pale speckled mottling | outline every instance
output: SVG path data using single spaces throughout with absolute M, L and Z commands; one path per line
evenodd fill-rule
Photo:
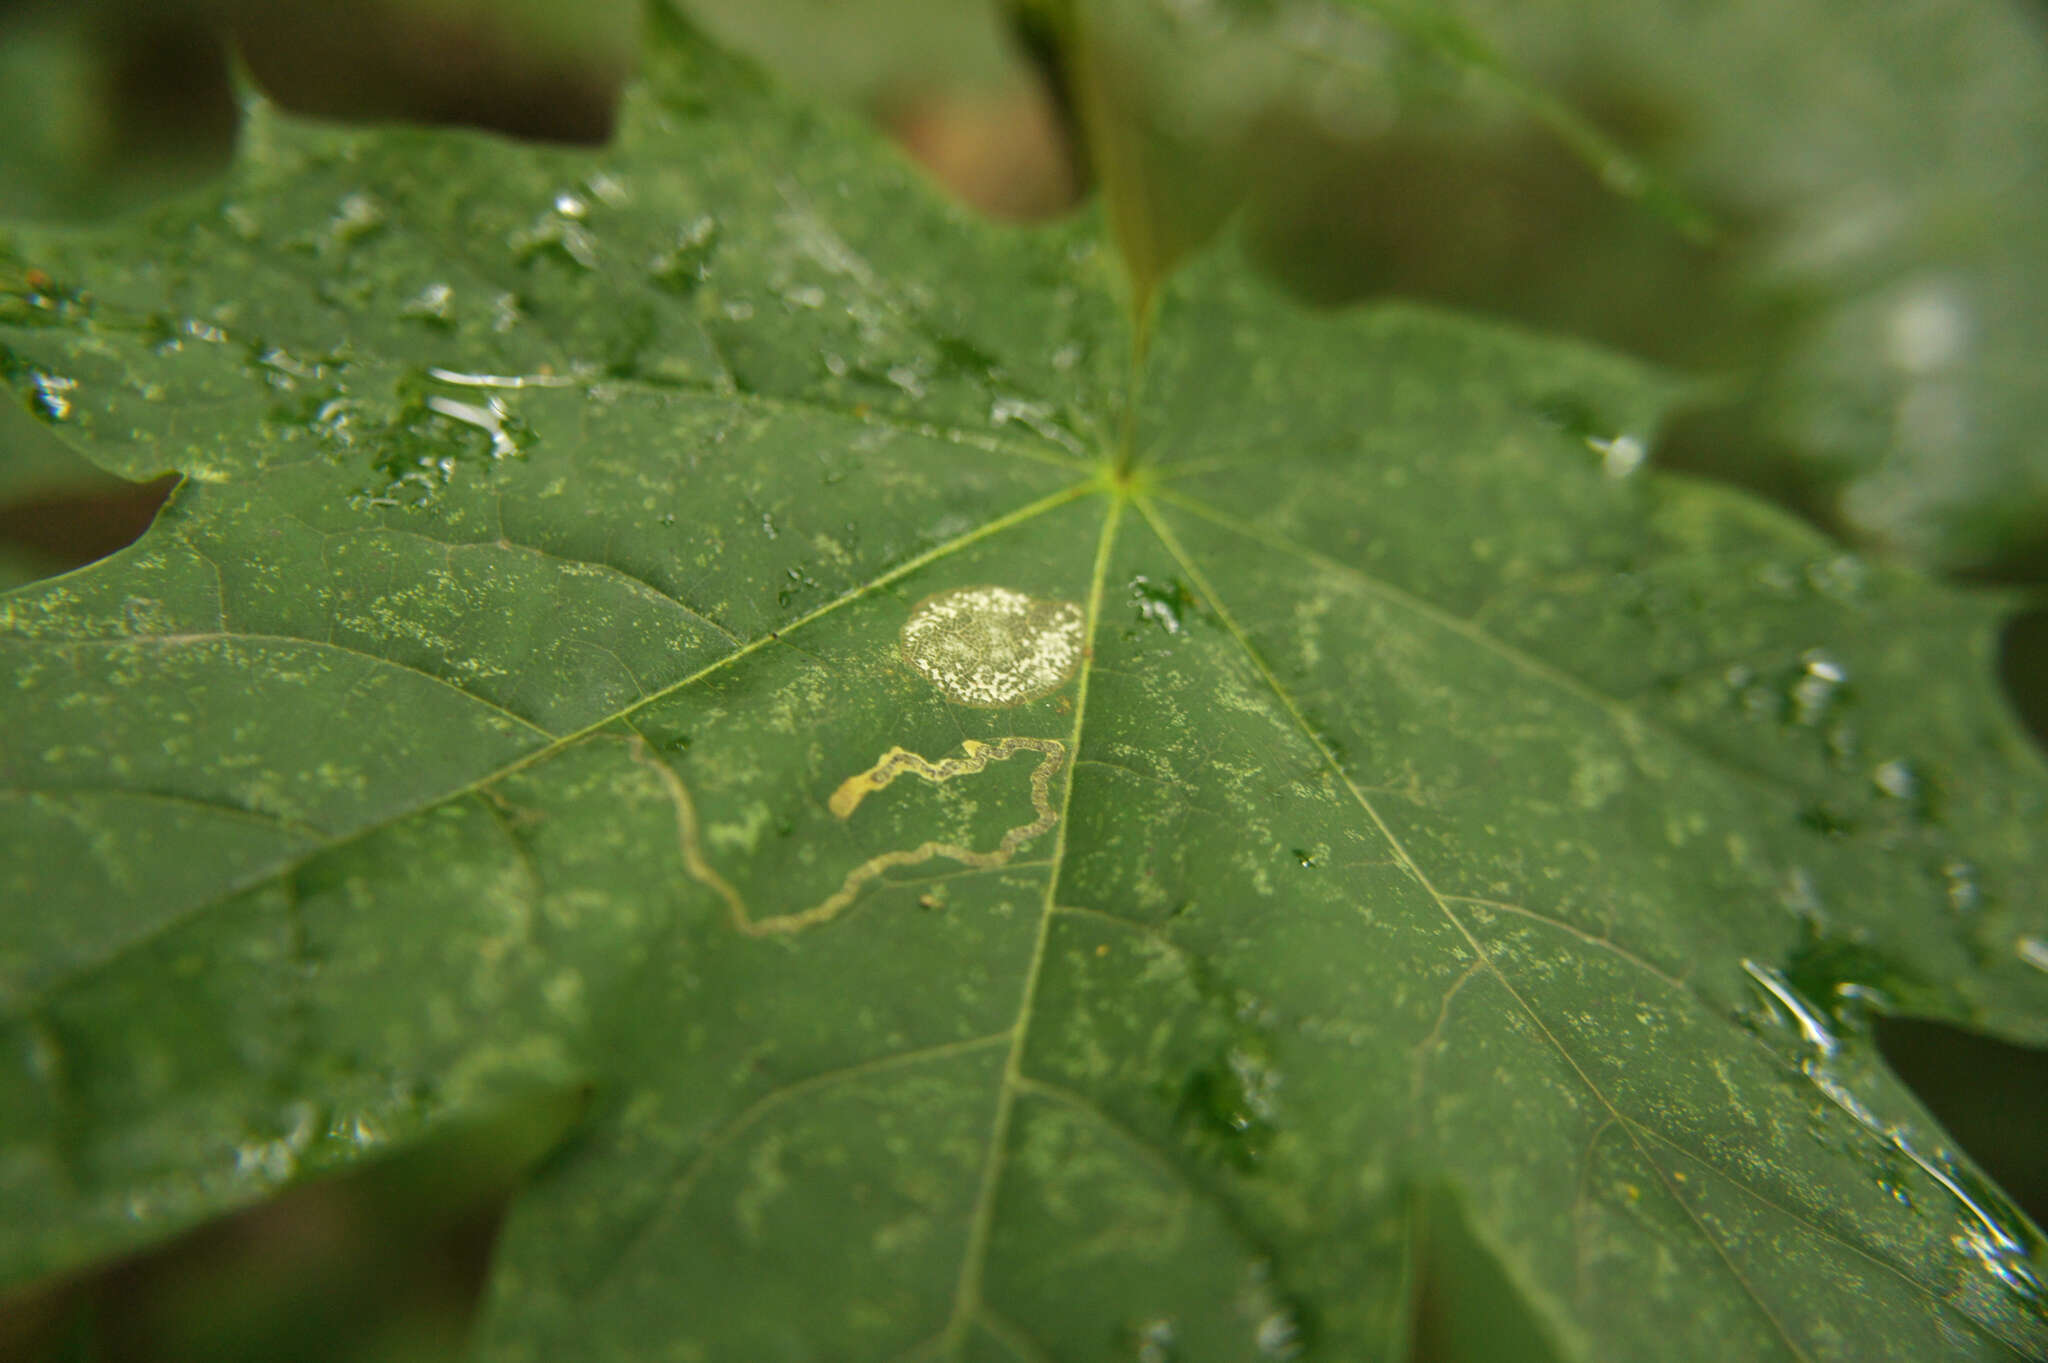
M 974 586 L 940 592 L 921 600 L 901 629 L 901 649 L 907 663 L 956 703 L 987 708 L 1009 707 L 1047 695 L 1074 677 L 1083 648 L 1081 607 L 1071 602 L 1039 600 L 1019 591 L 995 586 Z

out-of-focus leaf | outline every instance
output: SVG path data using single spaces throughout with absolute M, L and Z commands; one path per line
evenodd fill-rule
M 384 118 L 475 127 L 547 141 L 598 143 L 610 135 L 619 89 L 633 69 L 643 0 L 234 0 L 227 21 L 239 50 L 262 89 L 282 106 L 299 112 L 353 120 Z
M 1633 110 L 1643 155 L 1716 207 L 1732 231 L 1725 283 L 1745 324 L 1735 349 L 1698 357 L 1745 366 L 1760 429 L 1843 490 L 1842 514 L 1862 532 L 1943 565 L 1983 568 L 2048 545 L 2048 311 L 2048 26 L 2038 5 L 1926 0 L 1849 11 L 1817 0 L 1718 6 L 1602 3 L 1560 12 L 1485 0 L 1453 0 L 1451 8 L 1492 38 L 1534 77 L 1588 107 Z
M 147 6 L 125 15 L 90 4 L 75 7 L 23 6 L 0 15 L 0 216 L 57 218 L 102 215 L 189 187 L 222 172 L 232 149 L 236 117 L 224 51 L 210 25 L 173 7 Z
M 1005 29 L 1005 11 L 990 0 L 840 0 L 824 6 L 807 0 L 659 0 L 685 12 L 731 48 L 746 53 L 798 89 L 818 97 L 874 107 L 923 91 L 974 90 L 1006 85 L 1015 78 L 1018 54 Z
M 1153 277 L 1242 204 L 1266 264 L 1314 296 L 1419 296 L 1571 330 L 1716 379 L 1742 416 L 1684 453 L 1688 462 L 1758 483 L 1802 485 L 1818 510 L 1864 536 L 1944 568 L 2017 569 L 2048 547 L 2048 247 L 2048 29 L 2036 6 L 1920 0 L 1850 13 L 1817 0 L 1780 4 L 1597 3 L 1564 9 L 1490 0 L 1108 1 L 1076 7 L 1081 51 L 1106 90 L 1097 141 L 1142 144 L 1111 198 L 1146 202 L 1123 235 L 1139 278 Z
M 0 217 L 91 218 L 137 207 L 219 175 L 232 151 L 238 117 L 228 55 L 235 50 L 258 84 L 281 105 L 299 112 L 356 121 L 388 119 L 471 126 L 551 141 L 600 143 L 610 132 L 617 95 L 635 62 L 640 0 L 127 0 L 83 0 L 75 4 L 22 4 L 0 14 Z

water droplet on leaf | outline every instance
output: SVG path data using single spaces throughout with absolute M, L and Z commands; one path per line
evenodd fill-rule
M 30 375 L 29 408 L 35 415 L 49 422 L 64 422 L 74 414 L 74 402 L 78 385 L 74 379 L 37 371 Z
M 1156 625 L 1172 636 L 1181 634 L 1198 609 L 1197 600 L 1184 583 L 1175 578 L 1162 583 L 1141 575 L 1131 579 L 1129 587 L 1139 620 Z
M 449 283 L 436 281 L 427 285 L 401 306 L 401 316 L 443 328 L 452 327 L 454 323 L 453 290 Z
M 1149 1321 L 1140 1326 L 1136 1334 L 1135 1360 L 1139 1363 L 1173 1363 L 1177 1356 L 1175 1331 L 1171 1320 L 1161 1318 Z
M 1809 727 L 1818 725 L 1840 698 L 1840 693 L 1849 676 L 1844 667 L 1820 650 L 1812 650 L 1801 657 L 1802 666 L 1793 683 L 1791 691 L 1792 718 L 1795 723 Z
M 1976 867 L 1971 863 L 1956 860 L 1943 866 L 1949 909 L 1960 915 L 1966 915 L 1975 911 L 1981 904 L 1982 893 L 1976 879 Z
M 1880 793 L 1890 798 L 1905 801 L 1913 800 L 1919 789 L 1919 783 L 1910 765 L 1904 761 L 1895 759 L 1881 764 L 1873 774 L 1873 783 Z
M 1286 1308 L 1269 1313 L 1258 1325 L 1255 1337 L 1256 1348 L 1263 1357 L 1274 1359 L 1292 1359 L 1299 1355 L 1302 1345 L 1301 1330 L 1294 1313 Z
M 382 230 L 388 220 L 388 211 L 380 201 L 368 193 L 357 192 L 345 195 L 328 225 L 328 239 L 334 246 L 346 248 L 370 237 Z
M 1242 1172 L 1251 1172 L 1262 1163 L 1276 1130 L 1274 1123 L 1280 1079 L 1256 1042 L 1244 1041 L 1230 1047 L 1219 1061 L 1194 1071 L 1185 1082 L 1176 1115 L 1184 1135 L 1198 1150 Z

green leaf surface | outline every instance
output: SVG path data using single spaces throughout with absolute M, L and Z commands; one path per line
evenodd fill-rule
M 1023 235 L 966 221 L 858 128 L 789 103 L 683 36 L 664 36 L 616 148 L 599 159 L 458 134 L 338 133 L 259 113 L 225 193 L 98 236 L 8 234 L 0 305 L 0 360 L 17 386 L 66 380 L 66 433 L 113 471 L 187 475 L 149 535 L 93 569 L 0 597 L 7 698 L 0 754 L 0 1277 L 13 1281 L 114 1255 L 305 1177 L 545 1094 L 588 1088 L 590 1117 L 520 1196 L 500 1245 L 476 1352 L 489 1359 L 1403 1359 L 1425 1315 L 1511 1297 L 1559 1358 L 2014 1359 L 2048 1346 L 2037 1233 L 1956 1152 L 1869 1049 L 1861 1018 L 1880 1005 L 2048 1040 L 2047 775 L 1998 700 L 1989 665 L 2004 603 L 1859 560 L 1756 502 L 1628 466 L 1678 388 L 1643 367 L 1575 345 L 1421 309 L 1302 313 L 1220 250 L 1165 288 L 1140 396 L 1096 227 Z

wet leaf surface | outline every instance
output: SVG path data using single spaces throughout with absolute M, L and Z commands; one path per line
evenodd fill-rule
M 1875 1056 L 1865 1018 L 1892 1007 L 2036 1042 L 2048 1036 L 2048 915 L 2039 897 L 2048 775 L 1999 700 L 1992 667 L 2007 603 L 1860 560 L 1757 502 L 1615 457 L 1648 439 L 1679 385 L 1608 353 L 1415 308 L 1305 314 L 1219 248 L 1165 284 L 1140 393 L 1100 229 L 997 231 L 952 212 L 874 140 L 669 33 L 603 157 L 444 133 L 339 133 L 260 114 L 225 193 L 106 234 L 0 238 L 0 362 L 18 390 L 64 392 L 56 427 L 112 470 L 187 478 L 144 540 L 88 572 L 0 597 L 8 709 L 0 743 L 0 1273 L 14 1281 L 92 1261 L 542 1092 L 589 1091 L 590 1116 L 517 1201 L 496 1260 L 477 1352 L 488 1358 L 1397 1359 L 1466 1288 L 1440 1266 L 1477 1262 L 1562 1358 L 2018 1359 L 2048 1344 L 2037 1233 L 1959 1156 Z

